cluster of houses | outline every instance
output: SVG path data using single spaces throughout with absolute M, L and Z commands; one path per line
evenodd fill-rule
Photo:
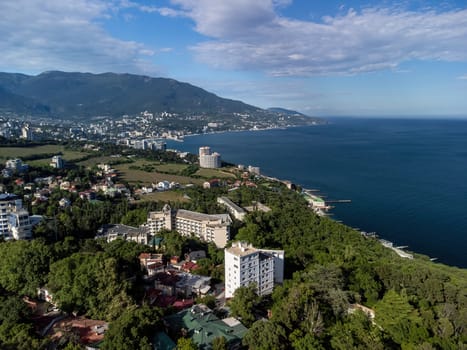
M 166 180 L 155 183 L 153 183 L 149 186 L 143 186 L 139 189 L 136 189 L 134 193 L 136 195 L 142 195 L 152 193 L 156 191 L 166 191 L 174 189 L 180 188 L 180 184 L 178 182 L 174 182 L 174 181 L 170 182 Z
M 29 168 L 28 164 L 22 162 L 22 160 L 18 158 L 14 158 L 16 159 L 10 159 L 6 161 L 4 170 L 3 168 L 2 171 L 2 175 L 4 178 L 8 178 L 14 175 L 15 174 L 20 174 L 26 172 Z
M 260 203 L 254 203 L 251 208 L 242 208 L 227 197 L 219 197 L 216 202 L 225 208 L 228 213 L 220 214 L 207 214 L 181 209 L 174 209 L 166 205 L 159 211 L 149 212 L 146 222 L 139 227 L 117 224 L 103 225 L 96 234 L 96 239 L 104 239 L 109 242 L 119 239 L 129 240 L 157 249 L 161 248 L 164 243 L 159 231 L 166 230 L 175 231 L 184 236 L 195 236 L 204 241 L 213 243 L 219 248 L 224 248 L 225 260 L 225 285 L 221 292 L 222 298 L 231 298 L 239 287 L 255 283 L 259 295 L 271 294 L 275 284 L 283 282 L 284 258 L 284 251 L 259 249 L 243 242 L 234 242 L 230 247 L 225 248 L 230 238 L 230 227 L 234 219 L 242 222 L 249 210 L 271 210 Z M 153 338 L 153 343 L 163 342 L 171 344 L 183 331 L 200 346 L 210 346 L 214 337 L 223 336 L 228 341 L 229 347 L 240 344 L 241 340 L 247 329 L 237 320 L 232 318 L 218 319 L 206 305 L 194 305 L 194 298 L 214 293 L 211 278 L 194 273 L 197 269 L 199 260 L 206 258 L 206 251 L 191 251 L 183 257 L 174 256 L 167 259 L 160 253 L 146 252 L 139 255 L 140 266 L 144 275 L 145 301 L 152 305 L 163 307 L 170 307 L 180 311 L 165 318 L 165 332 L 158 332 Z M 17 239 L 31 238 L 32 219 L 18 197 L 10 194 L 0 194 L 0 235 Z M 26 189 L 30 189 L 33 205 L 47 200 L 54 188 L 77 193 L 77 183 L 57 176 L 35 178 L 32 183 L 20 184 Z M 92 200 L 99 191 L 112 197 L 117 194 L 130 196 L 130 191 L 123 185 L 115 183 L 117 172 L 108 165 L 101 164 L 97 173 L 103 178 L 99 182 L 92 184 L 90 190 L 79 192 L 81 198 Z M 163 181 L 143 190 L 148 194 L 152 190 L 167 190 L 178 187 L 178 184 Z M 9 162 L 9 168 L 16 173 L 28 168 L 19 160 Z M 42 288 L 39 295 L 46 301 L 53 302 L 53 298 L 46 288 Z M 66 207 L 72 204 L 69 199 L 63 197 L 59 202 L 60 207 Z M 57 168 L 63 166 L 61 158 L 53 157 L 53 166 Z M 247 180 L 246 176 L 244 181 L 237 181 L 232 188 L 245 185 Z M 105 326 L 98 324 L 101 337 L 105 332 Z M 219 180 L 211 180 L 208 184 L 213 187 L 217 186 Z

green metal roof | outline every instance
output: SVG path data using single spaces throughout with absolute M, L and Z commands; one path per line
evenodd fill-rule
M 212 312 L 198 309 L 196 308 L 200 305 L 195 305 L 194 307 L 169 316 L 165 318 L 170 328 L 176 331 L 185 328 L 189 337 L 198 345 L 201 350 L 207 350 L 212 349 L 212 343 L 215 338 L 223 336 L 228 344 L 240 343 L 248 329 L 239 322 L 230 323 L 230 325 L 217 317 Z
M 165 332 L 159 331 L 154 335 L 153 342 L 154 350 L 174 350 L 176 347 L 176 345 Z

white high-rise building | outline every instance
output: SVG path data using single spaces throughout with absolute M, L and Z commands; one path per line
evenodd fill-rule
M 30 217 L 28 211 L 24 209 L 20 209 L 20 210 L 9 213 L 9 227 L 10 233 L 13 238 L 17 240 L 24 239 L 32 239 L 32 226 L 30 221 Z
M 199 159 L 200 167 L 205 168 L 220 168 L 221 166 L 221 156 L 220 154 L 216 152 L 212 153 L 210 147 L 206 146 L 199 148 Z
M 51 166 L 57 169 L 63 169 L 65 164 L 65 163 L 61 155 L 55 155 L 54 157 L 53 155 L 50 165 Z
M 18 196 L 6 193 L 0 194 L 0 237 L 7 239 L 11 238 L 20 239 L 27 239 L 32 237 L 29 213 L 23 208 L 21 199 L 18 198 Z
M 22 126 L 21 131 L 21 138 L 24 139 L 29 140 L 33 140 L 33 134 L 32 130 L 29 125 L 30 124 L 26 124 Z
M 232 298 L 237 288 L 255 283 L 257 287 L 257 291 L 258 295 L 266 295 L 272 293 L 274 284 L 283 282 L 284 264 L 284 250 L 268 250 L 255 248 L 250 244 L 243 242 L 234 242 L 231 248 L 225 248 L 225 298 Z

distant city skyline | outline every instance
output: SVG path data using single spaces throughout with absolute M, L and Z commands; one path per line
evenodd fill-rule
M 463 1 L 438 1 L 424 0 L 378 1 L 235 0 L 45 0 L 40 2 L 32 0 L 3 1 L 0 5 L 0 71 L 36 74 L 49 70 L 130 73 L 172 78 L 199 86 L 222 97 L 241 100 L 259 107 L 284 107 L 315 116 L 428 116 L 467 117 L 467 3 Z

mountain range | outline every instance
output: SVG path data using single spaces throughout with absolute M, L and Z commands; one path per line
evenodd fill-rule
M 119 117 L 125 114 L 134 115 L 147 110 L 154 113 L 161 112 L 167 112 L 183 114 L 212 114 L 225 115 L 235 113 L 262 114 L 267 113 L 291 115 L 297 112 L 282 109 L 266 110 L 234 100 L 222 98 L 199 87 L 172 79 L 126 74 L 105 73 L 101 74 L 81 73 L 72 73 L 56 71 L 48 71 L 35 76 L 16 73 L 0 73 L 0 111 L 15 114 L 27 114 L 35 116 L 43 116 L 68 119 L 77 118 L 90 118 L 96 116 L 104 116 Z

